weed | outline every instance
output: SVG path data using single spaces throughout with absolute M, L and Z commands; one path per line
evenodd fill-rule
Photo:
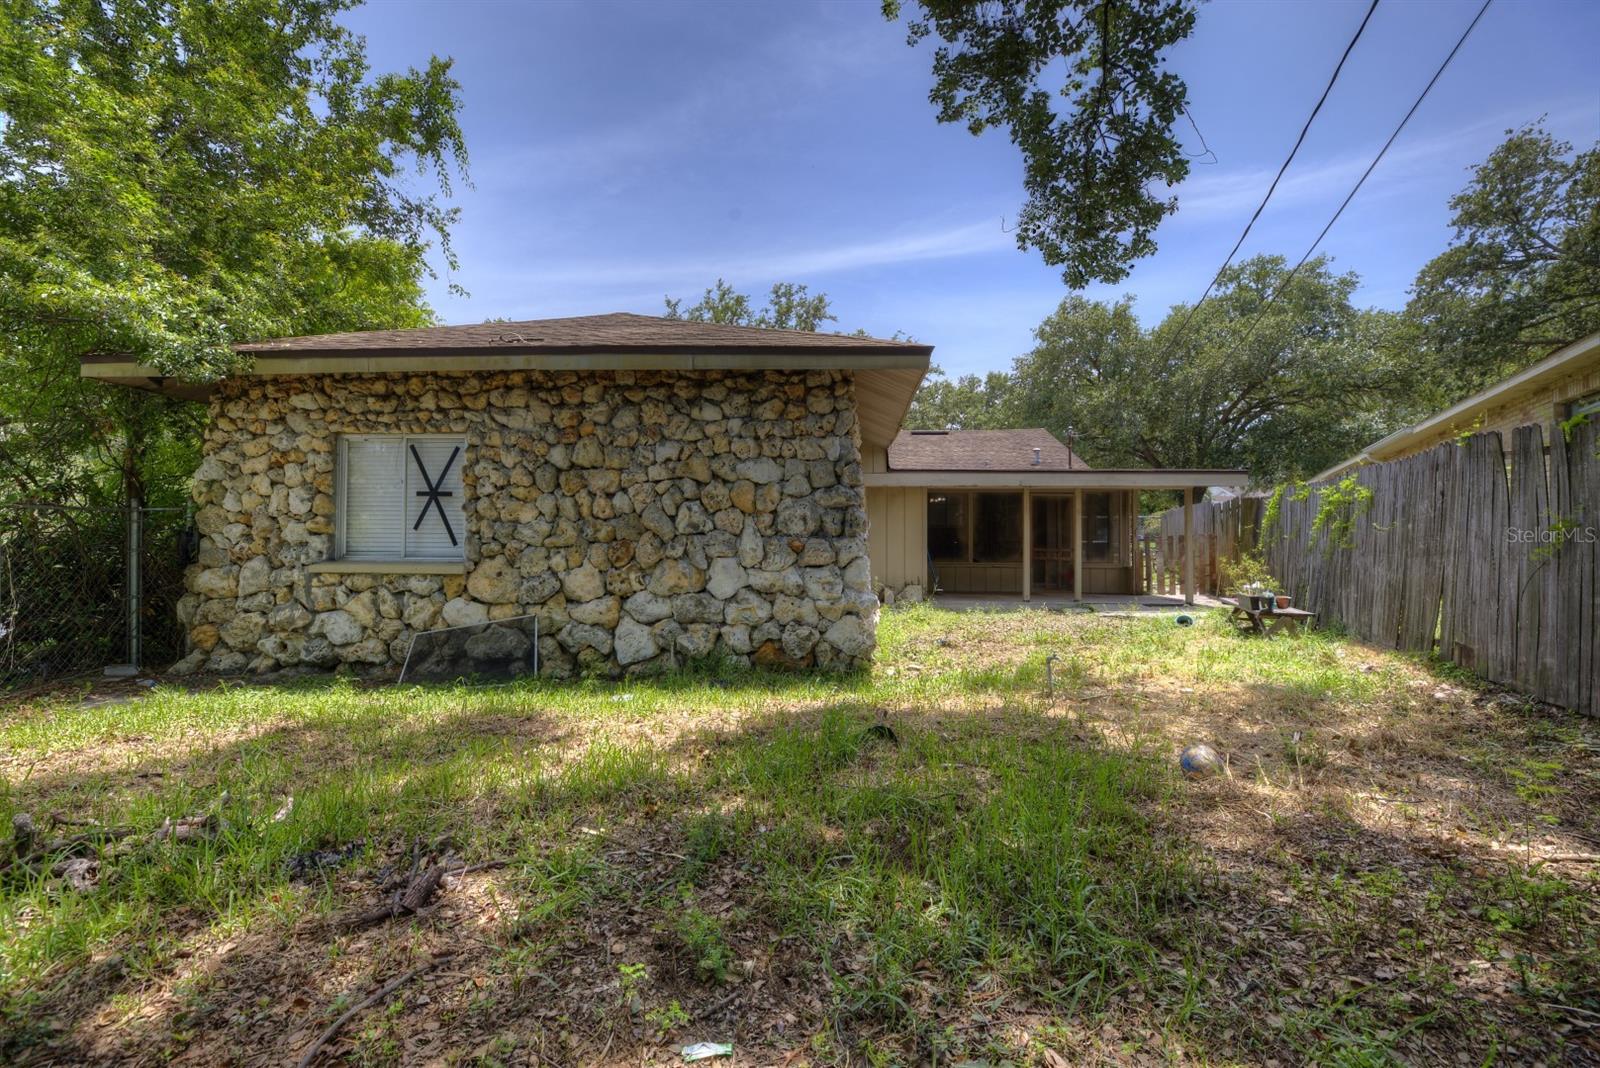
M 1531 930 L 1544 924 L 1555 914 L 1582 907 L 1583 896 L 1569 883 L 1560 878 L 1545 874 L 1540 865 L 1527 868 L 1508 868 L 1480 888 L 1483 916 L 1499 930 L 1506 932 Z
M 682 1007 L 678 1000 L 673 999 L 665 1006 L 649 1010 L 645 1015 L 645 1019 L 654 1031 L 657 1042 L 663 1039 L 671 1032 L 690 1023 L 690 1016 Z
M 396 998 L 387 1003 L 380 1015 L 357 1034 L 354 1061 L 363 1068 L 383 1068 L 400 1063 L 401 1046 L 396 1033 L 396 1024 L 405 1008 L 403 999 Z
M 677 913 L 672 922 L 672 929 L 688 959 L 692 962 L 698 979 L 720 985 L 728 980 L 733 962 L 733 955 L 722 922 L 697 906 L 691 888 L 684 887 L 680 891 L 681 895 Z
M 1514 785 L 1515 793 L 1531 806 L 1538 807 L 1562 796 L 1567 792 L 1565 787 L 1558 785 L 1557 780 L 1565 771 L 1563 764 L 1557 761 L 1529 758 L 1507 768 L 1507 772 Z
M 1296 731 L 1284 739 L 1283 748 L 1285 761 L 1301 772 L 1308 770 L 1321 770 L 1327 767 L 1329 759 L 1326 749 L 1312 736 Z
M 618 973 L 619 989 L 623 1005 L 631 1012 L 637 1012 L 643 1005 L 642 993 L 648 978 L 648 967 L 641 962 L 619 964 Z

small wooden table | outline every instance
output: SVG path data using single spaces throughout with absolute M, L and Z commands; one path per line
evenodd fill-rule
M 1315 617 L 1315 613 L 1291 607 L 1282 609 L 1253 609 L 1232 598 L 1222 598 L 1222 603 L 1231 608 L 1230 619 L 1243 631 L 1269 637 L 1281 632 L 1300 633 Z

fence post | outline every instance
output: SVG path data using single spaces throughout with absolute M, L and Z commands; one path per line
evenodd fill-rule
M 143 512 L 141 501 L 136 495 L 129 498 L 127 524 L 127 555 L 125 580 L 127 605 L 127 661 L 136 671 L 141 663 L 142 585 L 142 528 Z

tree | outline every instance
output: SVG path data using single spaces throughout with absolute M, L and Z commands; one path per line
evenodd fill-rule
M 1324 257 L 1310 261 L 1285 288 L 1289 273 L 1282 257 L 1259 256 L 1228 269 L 1213 296 L 1183 328 L 1188 309 L 1179 304 L 1151 331 L 1140 326 L 1130 296 L 1110 304 L 1070 295 L 1035 331 L 1036 346 L 1015 361 L 1012 374 L 930 383 L 913 408 L 955 425 L 1043 426 L 1062 437 L 1073 431 L 1077 450 L 1093 466 L 1244 467 L 1262 483 L 1311 474 L 1350 454 L 1379 434 L 1390 397 L 1405 386 L 1407 370 L 1383 343 L 1394 317 L 1355 309 L 1349 301 L 1359 279 L 1332 273 Z M 1283 289 L 1271 306 L 1266 297 Z
M 945 377 L 941 369 L 934 366 L 913 400 L 904 423 L 909 429 L 981 429 L 1002 428 L 1007 425 L 1010 378 L 1005 372 L 991 372 L 982 377 L 970 374 L 951 380 Z
M 428 252 L 435 244 L 453 267 L 447 236 L 455 213 L 439 202 L 467 161 L 457 118 L 459 88 L 443 59 L 401 74 L 371 72 L 361 39 L 336 22 L 354 0 L 264 0 L 219 4 L 196 0 L 111 4 L 88 0 L 5 0 L 0 45 L 0 360 L 8 385 L 0 402 L 0 494 L 7 498 L 95 498 L 115 487 L 140 493 L 150 471 L 185 464 L 162 454 L 193 444 L 194 409 L 148 395 L 81 382 L 76 371 L 83 355 L 115 354 L 187 379 L 212 379 L 240 366 L 230 343 L 264 336 L 426 324 L 432 317 L 421 296 Z
M 817 332 L 824 322 L 836 322 L 826 294 L 810 295 L 806 285 L 778 281 L 771 287 L 768 304 L 758 311 L 754 307 L 750 297 L 737 291 L 720 277 L 713 287 L 706 289 L 700 301 L 684 310 L 680 298 L 665 297 L 666 318 L 734 325 Z
M 1512 132 L 1474 171 L 1470 184 L 1450 201 L 1455 236 L 1449 248 L 1421 269 L 1405 314 L 1412 329 L 1408 340 L 1437 366 L 1441 403 L 1458 399 L 1536 361 L 1554 349 L 1600 329 L 1600 144 L 1574 156 L 1572 144 L 1556 140 L 1536 125 Z
M 1190 0 L 1003 0 L 976 5 L 965 0 L 913 0 L 920 14 L 909 20 L 908 42 L 914 46 L 932 35 L 944 42 L 934 52 L 931 98 L 941 123 L 964 123 L 973 135 L 1005 126 L 1023 155 L 1026 199 L 1016 229 L 1018 248 L 1036 248 L 1075 290 L 1095 281 L 1114 283 L 1126 277 L 1133 262 L 1156 251 L 1153 232 L 1178 203 L 1158 190 L 1183 181 L 1190 164 L 1172 130 L 1186 103 L 1186 85 L 1163 65 L 1164 51 L 1193 32 L 1195 4 Z M 899 18 L 901 0 L 883 0 L 885 17 Z

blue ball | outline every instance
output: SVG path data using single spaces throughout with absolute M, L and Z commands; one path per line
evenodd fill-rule
M 1220 773 L 1224 765 L 1221 757 L 1209 745 L 1199 744 L 1185 749 L 1180 756 L 1180 767 L 1185 775 L 1193 777 L 1213 775 Z

